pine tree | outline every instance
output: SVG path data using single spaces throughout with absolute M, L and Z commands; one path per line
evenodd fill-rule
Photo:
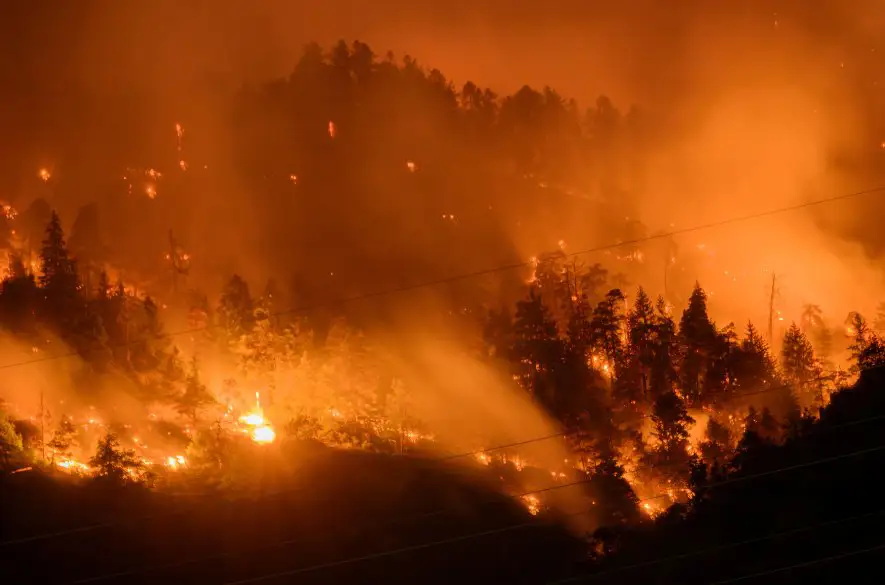
M 869 369 L 882 367 L 885 363 L 885 344 L 882 340 L 868 325 L 865 319 L 859 313 L 852 313 L 852 327 L 854 334 L 854 341 L 850 347 L 852 364 L 849 369 L 849 373 L 858 374 Z
M 654 318 L 654 334 L 653 356 L 649 379 L 649 388 L 652 399 L 672 391 L 676 377 L 674 362 L 677 350 L 675 324 L 662 297 L 659 297 L 656 303 Z
M 652 420 L 654 427 L 654 435 L 658 442 L 650 456 L 651 467 L 668 479 L 671 483 L 686 471 L 691 458 L 688 452 L 689 440 L 689 426 L 695 421 L 689 415 L 684 402 L 673 390 L 660 395 L 655 399 L 652 412 Z
M 741 392 L 752 392 L 778 383 L 776 367 L 767 344 L 752 323 L 748 322 L 745 335 L 738 346 L 733 358 L 731 366 L 735 380 L 735 384 Z
M 13 423 L 4 412 L 0 411 L 0 456 L 2 460 L 3 467 L 10 467 L 14 459 L 20 456 L 23 448 L 22 438 L 17 432 Z
M 732 451 L 731 446 L 731 435 L 728 427 L 718 421 L 713 417 L 709 417 L 705 431 L 705 439 L 701 444 L 699 449 L 704 462 L 710 465 L 724 465 L 728 460 Z
M 108 432 L 98 443 L 96 454 L 90 459 L 89 463 L 96 471 L 97 478 L 117 483 L 122 483 L 133 479 L 135 473 L 143 467 L 141 462 L 136 457 L 134 451 L 121 449 L 118 438 L 115 434 Z
M 196 427 L 200 411 L 216 402 L 215 399 L 200 379 L 198 366 L 196 356 L 190 362 L 188 371 L 186 375 L 184 392 L 180 396 L 177 401 L 176 408 L 179 413 L 190 418 L 192 424 Z
M 52 439 L 46 444 L 52 451 L 52 459 L 59 457 L 70 458 L 72 454 L 70 448 L 74 441 L 77 430 L 69 417 L 63 416 L 60 420 L 58 426 L 55 430 Z
M 217 314 L 220 326 L 230 341 L 234 341 L 252 329 L 254 307 L 247 283 L 238 275 L 234 275 L 229 281 L 223 290 Z
M 812 346 L 803 332 L 793 322 L 785 335 L 782 348 L 782 368 L 787 381 L 792 384 L 801 392 L 807 391 L 819 376 L 819 371 Z
M 624 324 L 626 319 L 624 313 L 624 294 L 618 289 L 612 289 L 606 295 L 604 299 L 597 304 L 593 311 L 592 319 L 590 323 L 591 333 L 591 343 L 594 351 L 604 356 L 606 362 L 609 367 L 609 376 L 613 378 L 617 365 L 622 363 L 624 355 Z
M 654 361 L 655 350 L 654 346 L 655 324 L 655 317 L 651 302 L 644 290 L 640 286 L 632 308 L 627 317 L 628 343 L 628 368 L 638 375 L 642 396 L 647 399 L 649 395 L 649 373 Z
M 64 234 L 57 214 L 53 211 L 47 229 L 41 252 L 41 274 L 38 280 L 46 300 L 49 312 L 60 324 L 70 326 L 76 321 L 79 301 L 79 285 L 75 262 L 69 257 L 64 238 Z
M 543 303 L 541 297 L 534 288 L 529 291 L 528 299 L 518 302 L 514 324 L 514 337 L 513 358 L 516 362 L 518 382 L 537 400 L 552 412 L 555 402 L 554 371 L 562 361 L 563 349 L 556 325 L 548 309 Z
M 696 283 L 687 307 L 683 312 L 679 327 L 679 344 L 682 358 L 680 364 L 680 384 L 683 393 L 691 404 L 703 404 L 707 374 L 715 348 L 717 337 L 716 329 L 707 312 L 707 297 L 700 285 Z
M 570 349 L 579 355 L 584 356 L 585 361 L 589 354 L 592 346 L 592 328 L 590 319 L 591 311 L 586 296 L 582 296 L 575 302 L 573 310 L 568 321 L 567 332 L 567 338 Z

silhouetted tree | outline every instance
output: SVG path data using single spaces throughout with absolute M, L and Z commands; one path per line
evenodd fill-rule
M 190 418 L 192 424 L 196 427 L 200 411 L 205 408 L 215 403 L 215 399 L 200 379 L 198 366 L 196 356 L 191 361 L 186 375 L 184 392 L 177 398 L 176 407 L 179 413 Z
M 552 411 L 556 400 L 554 380 L 555 370 L 562 362 L 563 345 L 558 336 L 557 327 L 547 307 L 543 303 L 540 295 L 532 288 L 527 299 L 517 303 L 514 325 L 514 337 L 513 356 L 518 371 L 517 378 L 522 386 L 539 402 Z
M 69 256 L 59 218 L 53 211 L 47 229 L 41 252 L 41 274 L 38 281 L 45 297 L 49 314 L 60 324 L 70 327 L 76 320 L 80 303 L 79 292 L 79 284 L 75 262 Z
M 118 438 L 115 434 L 108 432 L 98 443 L 96 454 L 90 459 L 89 463 L 95 470 L 95 474 L 97 478 L 117 483 L 121 483 L 132 480 L 135 474 L 142 468 L 142 464 L 136 457 L 134 451 L 121 449 Z
M 679 341 L 681 358 L 679 378 L 682 390 L 690 404 L 700 404 L 704 402 L 707 383 L 707 371 L 711 364 L 715 350 L 714 346 L 717 340 L 716 328 L 707 313 L 706 294 L 697 282 L 681 318 L 679 328 Z
M 239 275 L 234 275 L 228 282 L 223 291 L 217 313 L 219 324 L 230 340 L 235 340 L 250 330 L 253 322 L 253 304 L 247 283 Z

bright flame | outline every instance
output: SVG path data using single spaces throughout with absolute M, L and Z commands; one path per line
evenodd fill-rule
M 539 514 L 540 510 L 540 501 L 536 496 L 532 495 L 528 495 L 521 497 L 528 510 L 530 514 L 534 516 Z
M 250 426 L 260 426 L 265 424 L 265 420 L 262 414 L 255 412 L 245 415 L 240 417 L 240 422 Z
M 41 168 L 38 172 L 38 174 L 39 178 L 45 182 L 47 182 L 51 178 L 51 174 L 48 169 L 45 168 Z
M 274 442 L 276 436 L 275 431 L 269 426 L 259 426 L 253 430 L 251 437 L 254 442 L 264 444 Z

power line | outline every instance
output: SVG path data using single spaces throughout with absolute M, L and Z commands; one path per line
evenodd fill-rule
M 843 553 L 809 561 L 784 566 L 774 569 L 755 573 L 736 578 L 714 582 L 710 585 L 721 585 L 743 581 L 799 568 L 804 568 L 828 562 L 847 558 L 885 549 L 885 544 L 879 545 L 862 549 L 856 549 Z
M 674 555 L 652 559 L 648 561 L 626 565 L 585 575 L 578 575 L 545 583 L 545 585 L 560 585 L 588 581 L 640 568 L 646 568 L 661 564 L 709 554 L 729 549 L 747 545 L 818 530 L 882 515 L 885 509 L 880 509 L 875 511 L 836 520 L 832 520 L 753 538 Z
M 478 532 L 424 544 L 405 547 L 397 549 L 315 565 L 262 577 L 235 582 L 236 584 L 262 581 L 272 578 L 310 572 L 377 558 L 386 557 L 441 545 L 523 528 L 539 523 L 535 521 L 487 531 Z M 885 450 L 885 445 L 856 451 L 739 477 L 722 480 L 707 485 L 702 489 L 711 489 L 757 479 L 791 471 L 822 465 Z M 126 576 L 152 570 L 160 570 L 200 562 L 233 556 L 241 556 L 249 553 L 220 553 L 157 566 L 140 568 L 108 575 L 97 576 L 71 582 L 67 585 L 78 585 Z M 520 498 L 589 483 L 591 478 L 531 491 L 509 497 Z M 884 415 L 829 427 L 833 429 L 884 419 Z M 445 509 L 416 516 L 391 521 L 397 523 L 445 513 Z M 288 545 L 299 541 L 301 539 L 292 539 L 263 546 L 256 550 Z M 667 492 L 646 499 L 643 501 L 671 497 Z M 595 508 L 576 514 L 567 514 L 566 517 L 591 513 Z M 383 523 L 378 526 L 384 526 L 390 523 Z
M 0 542 L 0 548 L 7 546 L 39 541 L 106 528 L 160 518 L 191 513 L 187 509 L 159 514 L 145 516 L 125 521 L 113 522 L 90 525 L 49 533 Z M 533 438 L 472 451 L 443 456 L 430 460 L 442 462 L 479 455 L 567 436 L 581 433 L 583 431 L 565 431 Z M 733 394 L 732 397 L 742 397 L 758 395 L 778 390 L 790 388 L 790 384 L 769 387 L 761 390 Z M 885 419 L 885 416 L 878 416 L 833 426 L 827 428 L 838 428 L 871 422 L 875 420 Z M 292 488 L 261 493 L 261 497 L 270 497 L 293 492 Z M 188 496 L 207 496 L 211 494 L 203 492 L 186 494 Z M 885 368 L 884 365 L 869 367 L 865 371 Z M 829 380 L 829 376 L 821 376 L 811 381 Z M 651 418 L 651 415 L 641 415 L 640 419 Z M 577 484 L 560 485 L 559 489 Z M 527 493 L 512 497 L 521 497 L 532 494 Z M 658 499 L 658 495 L 647 499 Z
M 652 235 L 584 249 L 564 254 L 567 257 L 574 257 L 694 232 L 786 213 L 833 202 L 845 200 L 885 191 L 885 185 L 865 190 L 829 197 L 755 213 L 734 217 Z M 527 267 L 531 265 L 533 261 L 522 261 L 413 284 L 298 306 L 272 313 L 268 316 L 275 317 L 310 311 L 319 308 L 340 305 L 413 291 Z M 77 351 L 70 352 L 0 365 L 0 370 L 47 362 L 65 358 L 80 356 Z M 214 326 L 212 324 L 164 334 L 163 337 L 169 338 L 196 333 L 210 329 Z M 110 345 L 111 349 L 129 346 L 138 343 L 134 341 Z

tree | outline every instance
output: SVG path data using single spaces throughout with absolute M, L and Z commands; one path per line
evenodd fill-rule
M 644 290 L 640 286 L 632 308 L 627 317 L 628 341 L 627 359 L 629 368 L 638 374 L 641 385 L 642 398 L 649 398 L 649 373 L 654 361 L 655 350 L 654 346 L 655 318 L 651 302 Z
M 190 418 L 195 427 L 198 419 L 199 412 L 203 409 L 217 402 L 205 385 L 200 381 L 198 366 L 196 356 L 191 360 L 185 381 L 185 390 L 177 399 L 176 409 L 181 414 Z
M 741 341 L 731 361 L 731 367 L 733 371 L 735 382 L 740 391 L 750 392 L 762 389 L 778 383 L 776 365 L 771 355 L 767 344 L 753 324 L 748 322 L 744 338 Z
M 90 459 L 89 463 L 95 470 L 95 477 L 115 483 L 122 483 L 132 480 L 143 465 L 136 457 L 134 451 L 121 449 L 117 436 L 109 431 L 98 443 L 96 454 Z
M 233 275 L 223 290 L 217 314 L 219 324 L 230 340 L 235 340 L 249 331 L 252 327 L 254 306 L 247 283 L 238 275 Z
M 705 437 L 699 448 L 703 461 L 709 465 L 724 465 L 728 460 L 732 452 L 731 443 L 731 433 L 726 425 L 721 423 L 711 416 L 708 420 L 705 432 Z
M 716 329 L 707 312 L 707 297 L 700 285 L 696 283 L 688 304 L 682 315 L 679 326 L 679 343 L 681 356 L 679 377 L 682 390 L 690 404 L 702 404 L 705 398 L 707 369 L 710 367 L 717 335 Z
M 13 423 L 4 412 L 0 411 L 0 457 L 2 457 L 4 467 L 9 467 L 13 458 L 19 456 L 23 448 L 22 438 L 17 432 Z
M 558 336 L 557 327 L 548 309 L 542 302 L 541 296 L 532 288 L 527 299 L 517 303 L 514 325 L 514 337 L 513 358 L 516 362 L 518 381 L 532 396 L 551 411 L 554 407 L 556 389 L 554 385 L 555 370 L 562 361 L 562 343 Z
M 672 392 L 676 378 L 676 372 L 674 362 L 677 350 L 675 324 L 662 297 L 659 297 L 656 303 L 653 325 L 653 354 L 649 379 L 649 390 L 653 401 L 658 396 Z
M 52 439 L 46 444 L 52 451 L 52 459 L 54 460 L 56 456 L 70 458 L 72 454 L 70 448 L 74 441 L 77 430 L 69 417 L 63 416 L 60 420 L 58 426 L 55 430 Z
M 803 332 L 793 322 L 785 335 L 782 348 L 782 368 L 787 381 L 795 387 L 798 392 L 803 393 L 822 386 L 821 381 L 821 373 L 814 355 L 813 347 Z
M 79 302 L 79 284 L 75 262 L 69 256 L 59 218 L 57 214 L 53 211 L 48 225 L 40 256 L 41 260 L 41 274 L 38 280 L 45 296 L 49 313 L 61 324 L 70 326 L 76 317 L 76 309 Z
M 591 344 L 595 352 L 599 352 L 604 356 L 609 368 L 610 378 L 615 375 L 616 365 L 622 362 L 624 354 L 624 324 L 625 320 L 624 309 L 624 294 L 618 289 L 613 289 L 608 292 L 603 300 L 598 303 L 594 309 L 590 324 L 591 334 Z
M 654 450 L 650 453 L 648 459 L 654 472 L 661 475 L 669 482 L 674 483 L 682 475 L 688 471 L 691 458 L 688 452 L 689 440 L 689 425 L 695 421 L 688 413 L 684 401 L 672 390 L 657 396 L 654 402 L 651 418 L 654 426 L 654 435 L 657 440 Z

